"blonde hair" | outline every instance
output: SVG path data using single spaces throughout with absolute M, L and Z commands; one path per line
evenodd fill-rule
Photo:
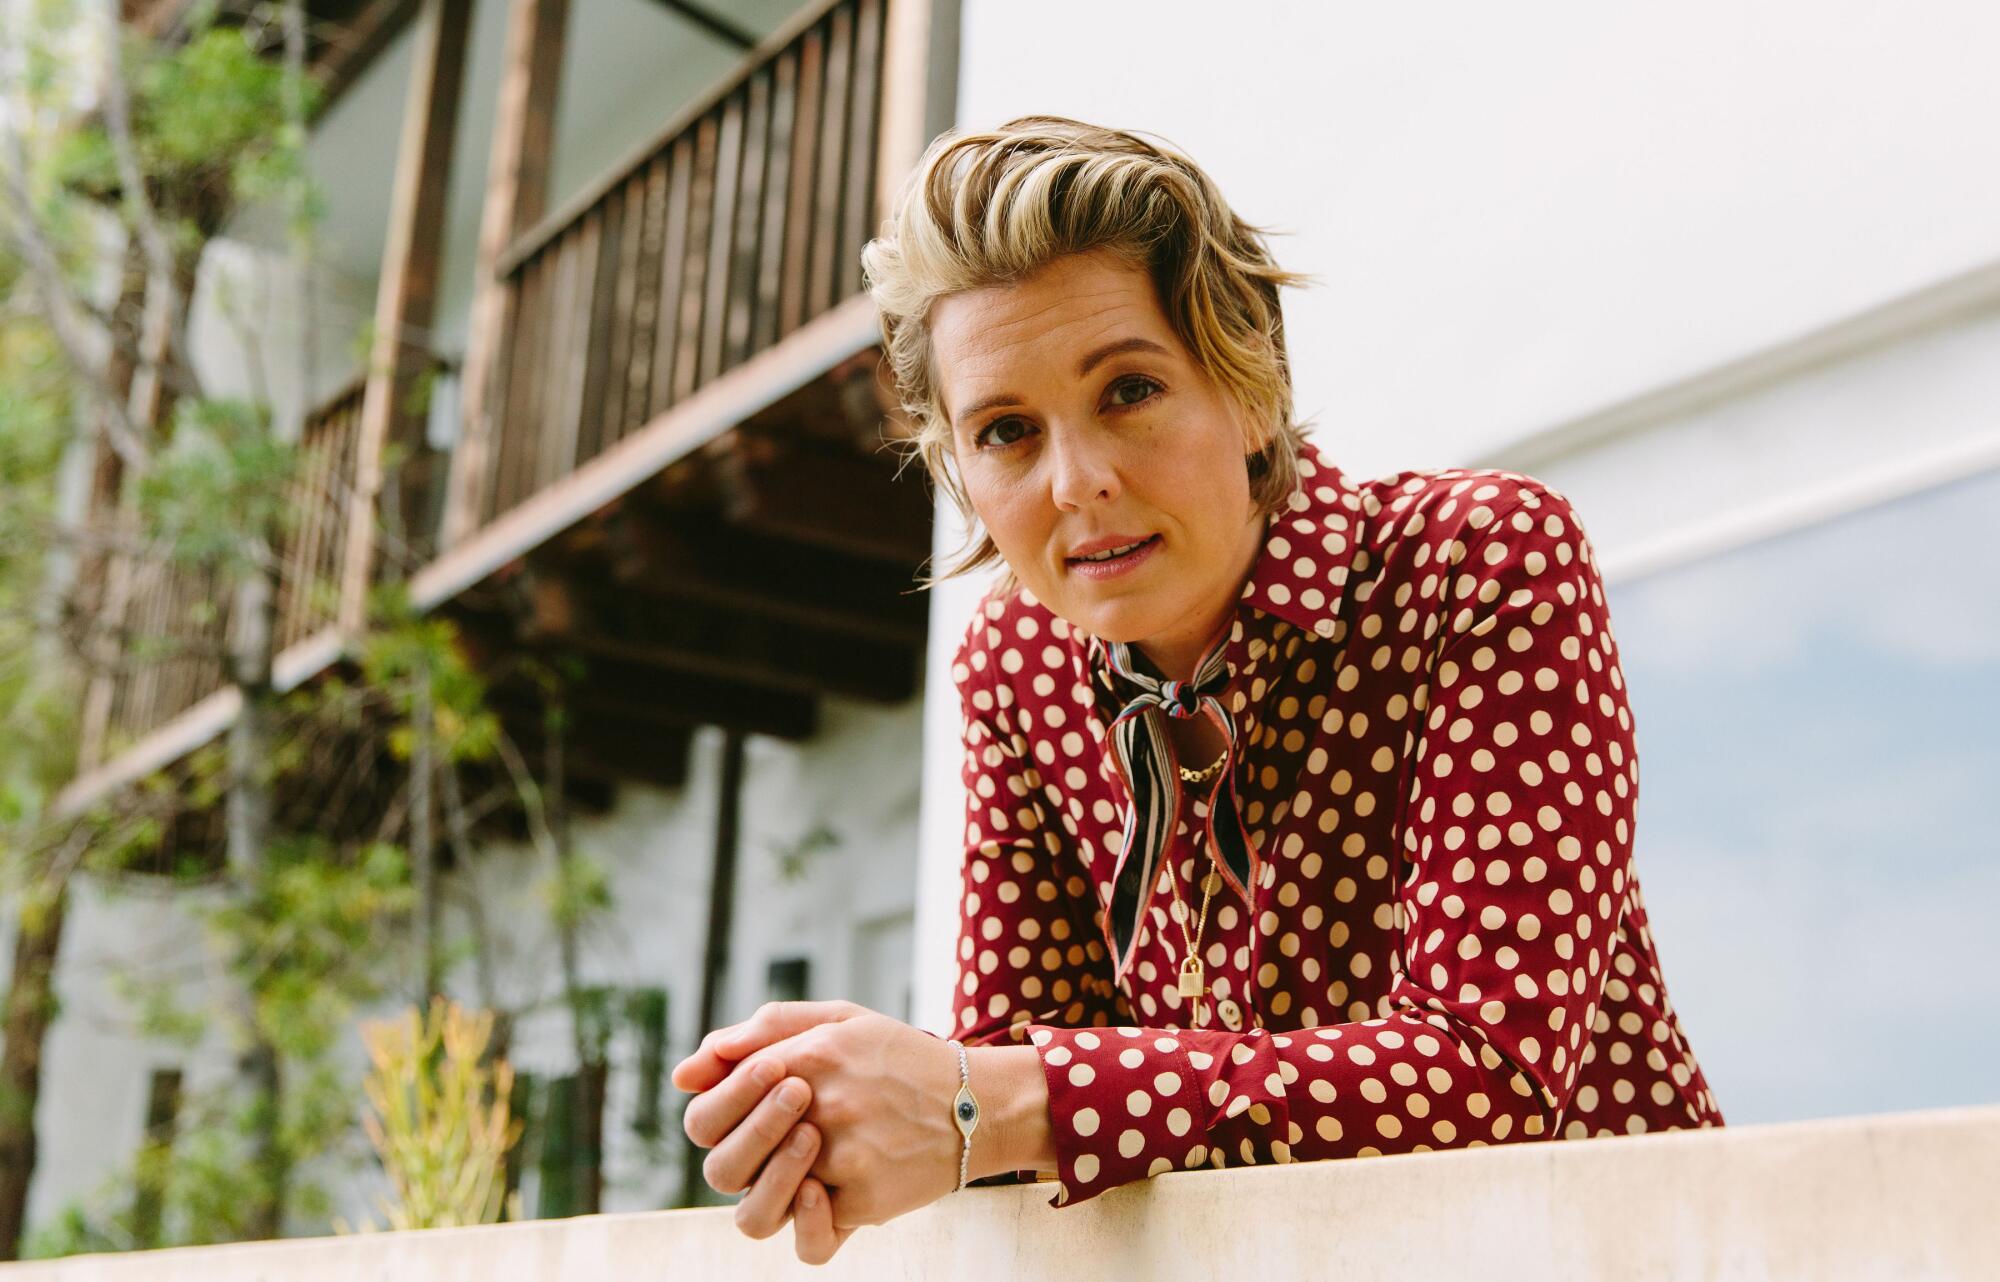
M 964 516 L 970 534 L 955 563 L 926 579 L 926 585 L 996 562 L 1000 553 L 979 524 L 955 467 L 952 436 L 932 367 L 927 321 L 930 307 L 945 295 L 1026 278 L 1060 256 L 1109 249 L 1149 273 L 1171 326 L 1196 363 L 1241 410 L 1255 435 L 1245 452 L 1253 502 L 1266 514 L 1282 511 L 1296 485 L 1302 429 L 1295 423 L 1278 288 L 1309 279 L 1278 267 L 1263 240 L 1267 233 L 1236 216 L 1211 178 L 1183 154 L 1130 132 L 1035 114 L 1014 119 L 988 133 L 943 133 L 927 147 L 879 235 L 862 249 L 864 275 L 879 312 L 883 345 L 903 409 L 913 426 L 914 452 Z

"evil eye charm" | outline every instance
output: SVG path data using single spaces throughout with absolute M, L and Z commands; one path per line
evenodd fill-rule
M 953 1106 L 953 1114 L 955 1122 L 962 1135 L 969 1139 L 979 1120 L 979 1105 L 967 1086 L 962 1085 L 955 1098 Z

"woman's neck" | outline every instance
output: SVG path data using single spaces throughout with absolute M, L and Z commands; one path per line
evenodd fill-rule
M 1211 608 L 1189 618 L 1187 623 L 1133 644 L 1168 680 L 1192 681 L 1200 661 L 1232 618 L 1245 585 L 1264 546 L 1269 518 L 1260 512 L 1248 522 L 1230 574 L 1222 581 L 1226 588 L 1212 599 Z

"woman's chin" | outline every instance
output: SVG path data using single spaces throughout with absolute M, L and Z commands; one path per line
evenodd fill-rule
M 1172 621 L 1171 613 L 1162 609 L 1160 602 L 1143 599 L 1089 600 L 1087 593 L 1068 593 L 1064 602 L 1050 605 L 1072 625 L 1104 642 L 1139 642 L 1164 630 Z

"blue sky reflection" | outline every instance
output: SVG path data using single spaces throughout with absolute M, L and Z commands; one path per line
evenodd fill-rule
M 2000 585 L 1993 540 L 2000 511 L 2000 475 L 1990 473 L 1609 590 L 1613 625 L 1628 680 L 1639 753 L 1638 870 L 1672 996 L 1727 1121 L 1740 1123 L 2000 1101 Z

